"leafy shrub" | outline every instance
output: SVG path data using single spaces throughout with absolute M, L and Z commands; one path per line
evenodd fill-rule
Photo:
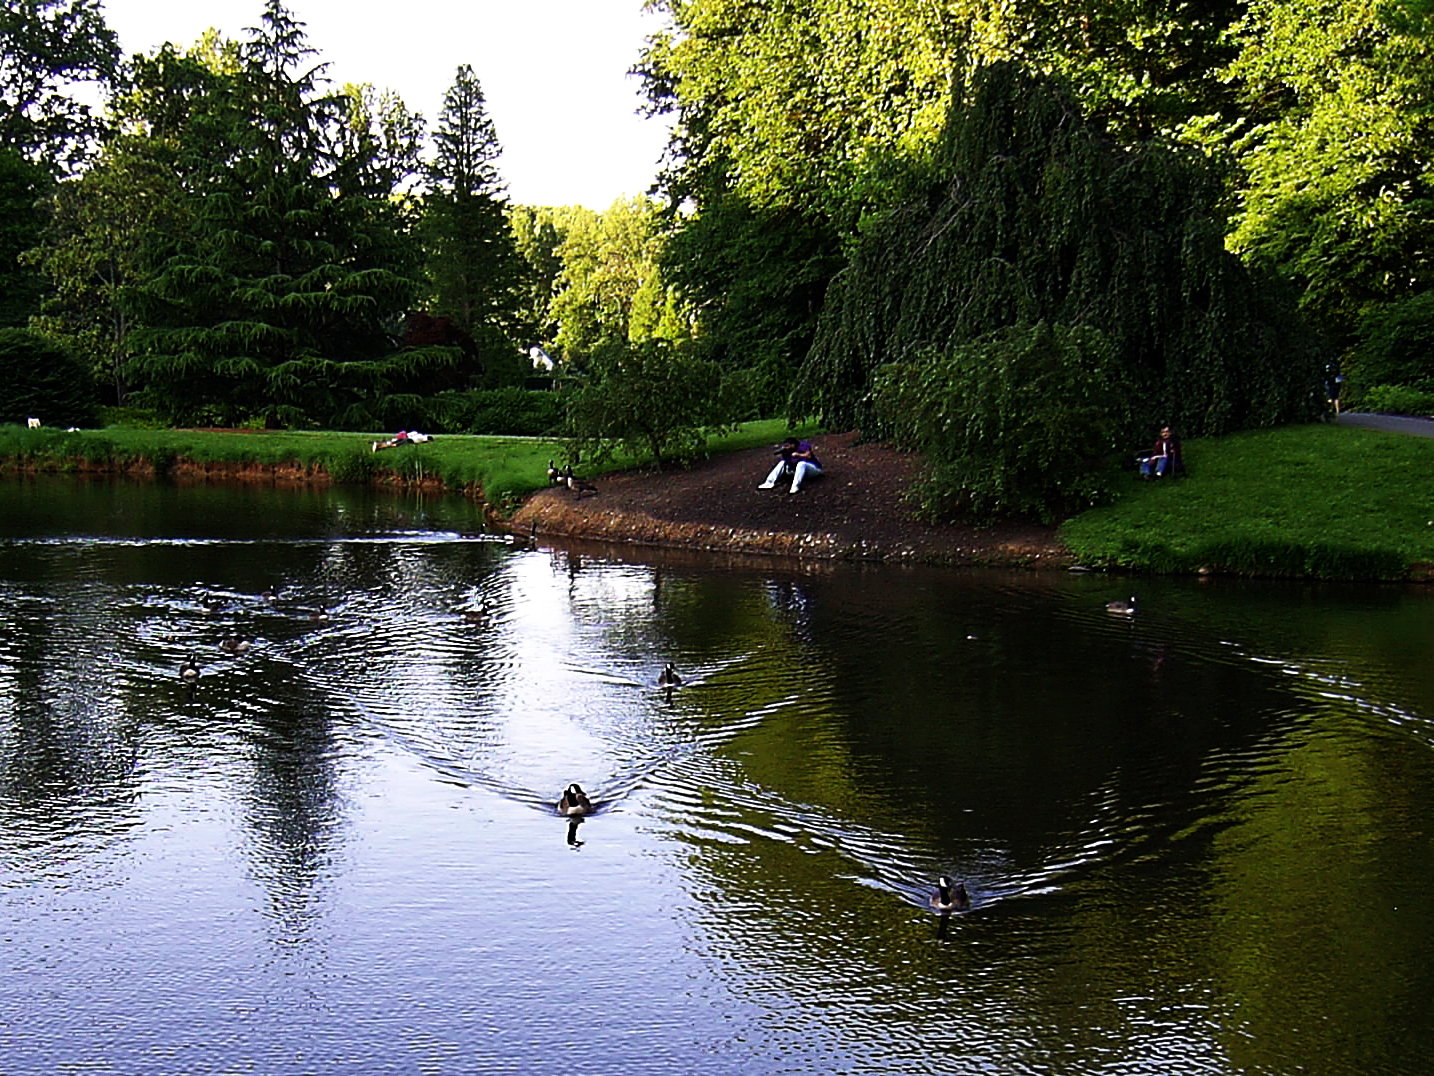
M 567 423 L 575 453 L 600 462 L 611 458 L 619 449 L 638 457 L 648 456 L 659 469 L 665 462 L 692 460 L 705 451 L 707 431 L 724 431 L 735 425 L 734 417 L 742 412 L 742 390 L 748 383 L 741 378 L 726 378 L 718 364 L 696 358 L 686 350 L 658 339 L 635 344 L 615 343 L 600 347 L 589 366 L 585 381 L 568 396 Z
M 874 400 L 877 415 L 903 445 L 926 453 L 929 473 L 911 492 L 921 515 L 935 520 L 961 514 L 987 519 L 1004 516 L 1032 516 L 1048 521 L 1104 500 L 1123 391 L 1110 350 L 1102 334 L 1087 327 L 1068 328 L 1040 323 L 1006 328 L 944 353 L 929 352 L 914 362 L 883 365 L 876 378 Z
M 549 391 L 532 391 L 513 386 L 501 388 L 436 394 L 431 396 L 395 395 L 384 397 L 377 405 L 377 427 L 390 430 L 414 429 L 432 433 L 457 433 L 525 436 L 546 436 L 559 432 L 563 421 L 563 404 L 559 395 Z
M 1375 384 L 1361 394 L 1359 406 L 1365 410 L 1382 413 L 1421 416 L 1434 415 L 1434 382 L 1427 382 L 1424 387 L 1390 384 Z
M 1427 292 L 1373 311 L 1364 317 L 1359 329 L 1360 341 L 1349 359 L 1346 381 L 1348 403 L 1374 410 L 1387 410 L 1370 403 L 1366 397 L 1375 387 L 1396 385 L 1417 386 L 1434 393 L 1434 292 Z
M 69 350 L 49 339 L 26 329 L 0 329 L 0 383 L 6 387 L 0 399 L 0 423 L 25 424 L 30 417 L 39 418 L 47 427 L 94 427 L 97 411 L 96 391 L 89 369 Z

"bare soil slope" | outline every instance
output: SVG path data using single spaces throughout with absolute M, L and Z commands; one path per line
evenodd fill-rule
M 724 454 L 686 471 L 633 471 L 597 479 L 597 492 L 578 495 L 560 486 L 539 492 L 526 502 L 507 524 L 516 535 L 534 534 L 735 552 L 872 560 L 892 559 L 958 565 L 1067 567 L 1073 562 L 1052 527 L 1018 524 L 981 528 L 959 524 L 933 525 L 920 522 L 902 496 L 917 469 L 919 458 L 878 443 L 861 443 L 854 432 L 812 439 L 826 473 L 792 496 L 783 485 L 762 492 L 756 488 L 775 460 L 770 448 Z

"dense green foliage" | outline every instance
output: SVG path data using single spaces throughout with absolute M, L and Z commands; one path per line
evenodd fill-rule
M 1383 409 L 1369 402 L 1368 397 L 1374 388 L 1401 386 L 1415 392 L 1434 393 L 1434 293 L 1427 292 L 1371 310 L 1366 316 L 1360 331 L 1361 342 L 1348 363 L 1344 400 L 1348 404 Z
M 1104 500 L 1122 393 L 1122 373 L 1102 335 L 1092 330 L 1056 328 L 1044 324 L 1012 326 L 945 352 L 913 355 L 911 362 L 888 364 L 877 372 L 873 391 L 876 413 L 898 442 L 926 453 L 927 475 L 912 491 L 922 516 L 938 520 L 960 515 L 982 518 L 1034 515 L 1048 522 Z
M 517 322 L 529 333 L 528 346 L 553 347 L 560 328 L 552 306 L 563 264 L 560 248 L 567 231 L 567 222 L 574 210 L 567 208 L 538 207 L 516 205 L 509 208 L 509 223 L 522 268 L 516 305 Z
M 1360 395 L 1360 409 L 1372 412 L 1420 417 L 1434 417 L 1434 390 L 1417 388 L 1401 384 L 1381 384 L 1369 386 Z
M 1126 394 L 1112 414 L 1122 435 L 1142 442 L 1151 429 L 1170 422 L 1188 436 L 1311 419 L 1324 411 L 1324 354 L 1280 297 L 1223 249 L 1214 177 L 1202 163 L 1155 141 L 1123 148 L 1086 121 L 1077 102 L 1055 82 L 1004 63 L 983 69 L 976 77 L 970 107 L 955 110 L 942 154 L 948 178 L 871 230 L 828 296 L 816 343 L 804 364 L 793 407 L 840 427 L 879 428 L 869 397 L 872 375 L 886 361 L 908 361 L 933 349 L 940 354 L 1001 327 L 1021 322 L 1096 328 L 1108 339 Z
M 668 462 L 694 459 L 704 448 L 708 435 L 735 427 L 740 400 L 735 382 L 724 379 L 717 365 L 689 356 L 685 349 L 661 340 L 650 340 L 631 345 L 610 343 L 596 351 L 579 384 L 568 390 L 567 427 L 575 454 L 601 462 L 614 457 L 620 451 L 634 457 L 646 456 L 657 468 Z
M 76 84 L 106 85 L 115 73 L 119 56 L 118 44 L 95 0 L 9 0 L 0 10 L 0 327 L 23 327 L 38 310 L 44 290 L 44 278 L 34 265 L 21 263 L 21 256 L 38 244 L 45 222 L 39 204 L 50 192 L 56 179 L 80 164 L 90 150 L 99 127 L 87 106 L 76 99 L 72 92 Z
M 1145 0 L 1093 6 L 1055 0 L 998 5 L 962 0 L 932 4 L 901 0 L 810 0 L 754 5 L 743 0 L 657 0 L 654 6 L 671 16 L 672 30 L 655 36 L 639 65 L 653 111 L 674 118 L 670 163 L 659 181 L 676 212 L 662 263 L 667 277 L 699 312 L 701 341 L 718 361 L 773 370 L 799 362 L 810 345 L 825 283 L 866 228 L 930 183 L 955 88 L 981 65 L 1016 58 L 1035 70 L 1064 71 L 1086 107 L 1126 141 L 1179 132 L 1196 118 L 1228 106 L 1229 90 L 1214 75 L 1232 56 L 1221 36 L 1242 8 L 1219 0 Z
M 15 150 L 0 147 L 0 327 L 23 327 L 38 308 L 43 289 L 43 277 L 32 268 L 21 263 L 21 256 L 36 245 L 42 235 L 43 219 L 36 205 L 52 186 L 51 177 L 42 166 L 28 160 Z
M 82 160 L 100 129 L 88 107 L 72 94 L 74 83 L 108 84 L 119 64 L 119 46 L 115 34 L 106 26 L 98 0 L 8 0 L 0 9 L 0 152 L 11 151 L 44 164 L 58 176 Z
M 81 175 L 61 183 L 53 192 L 45 241 L 26 256 L 42 271 L 52 287 L 32 325 L 86 358 L 95 381 L 105 387 L 105 398 L 120 406 L 128 403 L 133 334 L 138 325 L 130 304 L 122 301 L 126 291 L 138 285 L 151 264 L 151 253 L 181 234 L 189 215 L 175 167 L 175 145 L 130 134 L 110 140 L 100 158 Z
M 51 427 L 90 426 L 96 421 L 93 385 L 83 362 L 68 350 L 41 336 L 22 329 L 0 328 L 0 383 L 6 386 L 0 397 L 0 423 L 24 424 L 32 417 Z
M 601 214 L 573 207 L 561 216 L 561 241 L 556 251 L 563 264 L 554 281 L 550 312 L 559 327 L 555 342 L 564 359 L 582 364 L 599 350 L 652 340 L 679 341 L 691 335 L 688 319 L 666 285 L 656 260 L 660 241 L 656 226 L 656 207 L 644 197 L 621 198 Z
M 1257 0 L 1231 33 L 1242 51 L 1224 74 L 1239 91 L 1238 119 L 1223 134 L 1238 160 L 1240 211 L 1231 239 L 1233 247 L 1254 263 L 1268 265 L 1296 284 L 1302 308 L 1342 353 L 1357 342 L 1359 321 L 1369 309 L 1427 291 L 1434 283 L 1431 243 L 1434 235 L 1434 23 L 1410 17 L 1395 3 L 1358 0 Z
M 700 312 L 696 343 L 702 355 L 727 370 L 753 370 L 754 407 L 763 414 L 779 413 L 783 409 L 798 362 L 811 346 L 815 319 L 831 276 L 841 265 L 835 234 L 818 220 L 795 209 L 760 210 L 732 193 L 713 199 L 702 213 L 671 233 L 657 256 L 661 274 L 684 304 Z

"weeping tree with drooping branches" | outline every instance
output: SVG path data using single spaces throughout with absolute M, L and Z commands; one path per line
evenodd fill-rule
M 1009 326 L 1039 324 L 1096 329 L 1107 342 L 1126 391 L 1117 406 L 1116 436 L 1141 444 L 1152 428 L 1171 422 L 1187 437 L 1315 419 L 1323 413 L 1324 350 L 1278 285 L 1246 268 L 1224 248 L 1220 176 L 1209 159 L 1157 141 L 1121 145 L 1087 119 L 1073 95 L 1052 79 L 1003 62 L 979 69 L 953 109 L 941 148 L 940 181 L 896 210 L 865 238 L 830 288 L 814 344 L 799 373 L 788 409 L 795 415 L 821 416 L 829 425 L 884 431 L 871 389 L 876 372 L 888 363 L 916 363 Z

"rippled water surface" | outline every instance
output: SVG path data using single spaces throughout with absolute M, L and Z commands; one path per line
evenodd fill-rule
M 5 482 L 0 496 L 0 1073 L 233 1073 L 1249 1073 L 1400 1074 L 1434 1072 L 1434 600 L 1423 590 L 868 569 L 516 547 L 489 534 L 462 502 L 377 500 L 350 493 Z M 966 881 L 972 910 L 939 917 L 927 903 L 941 873 Z M 573 780 L 590 792 L 596 813 L 572 824 L 553 804 Z M 1133 619 L 1105 612 L 1134 586 L 1142 610 Z M 655 684 L 667 660 L 686 678 L 669 698 Z

